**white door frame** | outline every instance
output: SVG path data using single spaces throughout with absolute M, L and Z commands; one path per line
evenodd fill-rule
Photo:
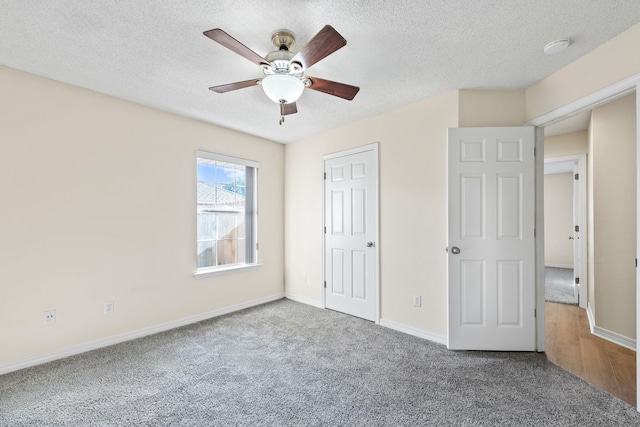
M 375 243 L 374 250 L 374 289 L 375 311 L 374 320 L 375 324 L 380 324 L 380 294 L 379 271 L 380 266 L 379 261 L 380 246 L 379 217 L 379 142 L 370 144 L 342 151 L 323 155 L 322 160 L 322 173 L 325 173 L 324 166 L 326 160 L 370 151 L 374 151 L 374 157 L 373 172 L 375 176 L 375 187 L 372 192 L 374 196 L 375 215 L 374 222 Z M 323 225 L 322 234 L 322 263 L 323 278 L 322 289 L 322 308 L 326 310 L 326 295 L 324 286 L 326 282 L 326 250 L 325 227 L 327 223 L 325 204 L 326 181 L 323 179 L 322 204 Z
M 567 163 L 573 166 L 570 172 L 574 171 L 579 174 L 581 178 L 578 182 L 578 188 L 577 197 L 574 196 L 573 203 L 573 208 L 577 215 L 578 219 L 576 225 L 580 226 L 581 239 L 574 241 L 574 247 L 579 251 L 582 261 L 577 276 L 581 278 L 579 302 L 580 308 L 587 308 L 587 183 L 586 168 L 587 154 L 576 155 L 544 159 L 544 165 L 557 165 Z
M 526 124 L 538 127 L 536 134 L 536 147 L 537 153 L 536 164 L 537 184 L 540 182 L 536 189 L 536 225 L 539 237 L 536 242 L 537 258 L 537 279 L 538 310 L 544 312 L 544 240 L 543 236 L 544 228 L 543 218 L 544 206 L 543 180 L 544 176 L 544 143 L 543 127 L 564 119 L 581 112 L 590 110 L 634 92 L 636 93 L 636 123 L 640 124 L 640 72 L 625 79 L 599 90 L 557 109 L 528 121 Z M 637 225 L 636 250 L 640 254 L 640 131 L 636 128 L 636 156 L 637 174 L 636 178 L 637 190 L 636 221 Z M 545 318 L 542 314 L 538 319 L 538 351 L 544 350 L 545 342 Z M 640 278 L 636 271 L 636 314 L 637 330 L 640 332 Z M 636 347 L 637 362 L 640 367 L 640 348 Z M 638 370 L 636 380 L 640 384 L 640 370 Z M 637 395 L 638 401 L 640 401 L 640 388 L 638 388 Z M 640 340 L 636 339 L 637 347 Z

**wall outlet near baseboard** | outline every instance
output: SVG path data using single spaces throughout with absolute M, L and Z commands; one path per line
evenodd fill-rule
M 54 309 L 50 310 L 46 310 L 44 313 L 44 324 L 47 325 L 55 324 L 56 322 L 56 311 L 57 310 Z
M 421 307 L 421 296 L 414 296 L 413 299 L 413 305 L 417 307 Z
M 104 304 L 104 314 L 110 314 L 114 312 L 114 301 L 106 301 Z

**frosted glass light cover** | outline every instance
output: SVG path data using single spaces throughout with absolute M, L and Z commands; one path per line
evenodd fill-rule
M 293 76 L 284 74 L 276 74 L 264 77 L 261 85 L 266 95 L 273 101 L 279 104 L 283 99 L 285 103 L 291 103 L 296 101 L 301 95 L 305 87 L 303 81 Z

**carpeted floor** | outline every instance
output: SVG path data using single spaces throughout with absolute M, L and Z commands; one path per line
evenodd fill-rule
M 533 353 L 450 352 L 444 346 L 388 329 L 360 319 L 286 300 L 275 302 L 152 336 L 5 375 L 0 377 L 0 426 L 173 426 L 284 425 L 307 426 L 363 425 L 512 426 L 620 426 L 640 425 L 640 415 L 634 408 L 547 361 L 544 355 Z
M 567 268 L 545 267 L 545 301 L 568 304 L 578 304 L 578 302 L 574 292 L 574 278 L 573 269 Z

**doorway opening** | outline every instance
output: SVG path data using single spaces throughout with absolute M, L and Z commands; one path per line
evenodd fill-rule
M 549 140 L 562 137 L 561 133 L 549 135 L 555 124 L 544 128 L 544 197 L 544 268 L 573 266 L 586 272 L 576 274 L 580 308 L 548 301 L 546 294 L 546 352 L 548 358 L 568 370 L 633 405 L 637 402 L 636 351 L 635 330 L 629 330 L 629 324 L 633 325 L 637 308 L 636 300 L 637 278 L 635 260 L 638 240 L 636 230 L 638 219 L 636 204 L 638 189 L 638 160 L 634 153 L 640 143 L 636 130 L 626 125 L 626 131 L 619 133 L 621 112 L 620 105 L 625 105 L 627 122 L 637 123 L 637 113 L 631 114 L 636 102 L 630 90 L 593 103 L 581 113 L 586 119 L 582 128 L 572 130 L 583 133 L 588 159 L 588 207 L 580 211 L 588 213 L 588 227 L 578 227 L 586 250 L 576 253 L 576 260 L 570 264 L 570 256 L 561 257 L 550 252 L 569 241 L 577 251 L 580 243 L 571 229 L 567 234 L 567 227 L 559 229 L 553 225 L 549 213 L 557 205 L 569 198 L 571 174 L 577 173 L 569 155 L 577 152 L 575 145 L 572 152 L 548 146 Z M 549 193 L 565 185 L 564 197 L 554 199 Z M 616 309 L 607 308 L 607 302 L 616 295 Z M 611 332 L 621 325 L 627 325 L 626 333 Z M 556 175 L 553 184 L 549 184 L 549 175 Z M 611 322 L 612 316 L 617 316 L 618 326 Z M 550 251 L 551 241 L 555 238 L 556 247 Z M 562 173 L 569 181 L 562 183 Z M 557 169 L 550 172 L 549 167 Z
M 586 169 L 588 144 L 586 132 L 579 131 L 568 137 L 577 140 L 584 139 L 585 152 L 569 156 L 546 158 L 544 166 L 544 198 L 545 230 L 544 234 L 545 246 L 545 301 L 578 305 L 582 308 L 587 307 L 587 192 L 587 182 Z M 548 139 L 554 141 L 553 137 L 566 139 L 565 135 L 553 134 Z

